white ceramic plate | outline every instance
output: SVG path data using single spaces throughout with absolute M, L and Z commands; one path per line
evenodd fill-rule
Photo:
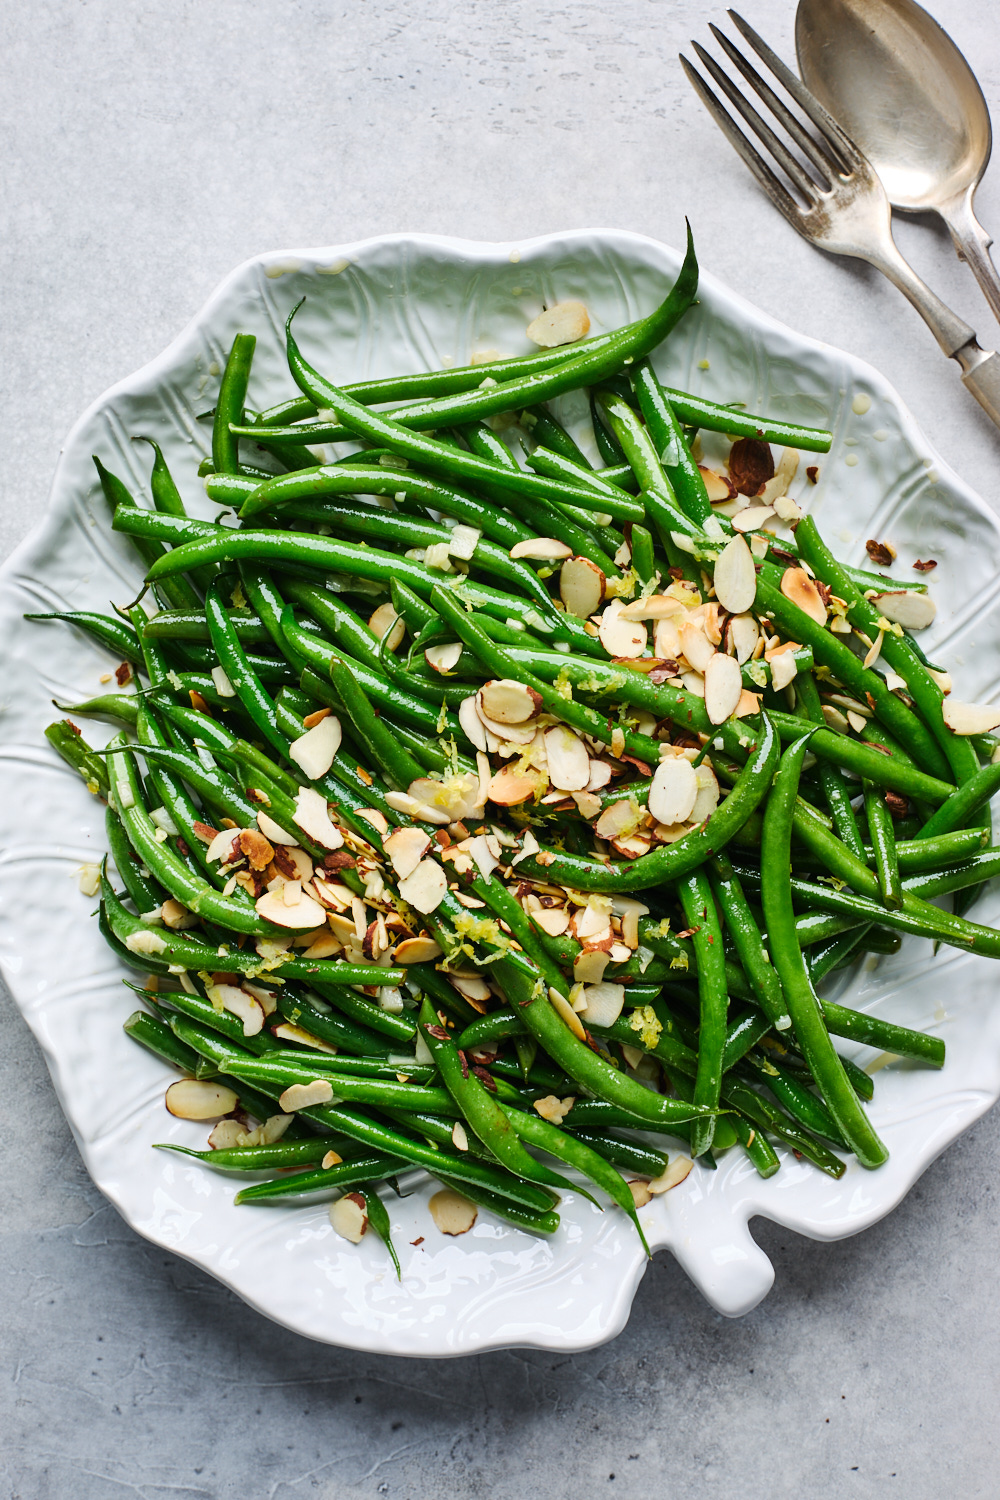
M 471 1233 L 455 1241 L 440 1236 L 429 1219 L 427 1184 L 389 1206 L 404 1277 L 399 1284 L 373 1235 L 355 1249 L 333 1234 L 325 1208 L 233 1208 L 234 1181 L 150 1147 L 155 1140 L 204 1146 L 205 1128 L 172 1119 L 163 1107 L 168 1071 L 120 1031 L 133 1001 L 97 932 L 93 901 L 79 894 L 75 871 L 104 850 L 103 809 L 48 749 L 41 730 L 55 715 L 49 700 L 75 701 L 102 691 L 98 679 L 116 663 L 66 626 L 24 623 L 24 610 L 99 608 L 134 597 L 140 573 L 124 539 L 111 534 L 90 456 L 95 452 L 136 491 L 145 494 L 150 450 L 129 440 L 136 433 L 157 437 L 184 492 L 210 514 L 195 473 L 210 436 L 195 416 L 213 403 L 220 368 L 236 330 L 257 334 L 250 400 L 260 408 L 295 394 L 283 363 L 281 328 L 288 308 L 306 294 L 296 335 L 317 364 L 339 381 L 468 361 L 476 351 L 525 351 L 525 326 L 545 303 L 575 296 L 587 302 L 595 331 L 618 326 L 655 306 L 679 264 L 677 252 L 639 236 L 604 230 L 498 245 L 396 235 L 338 248 L 263 256 L 236 269 L 186 331 L 153 363 L 112 390 L 83 416 L 66 442 L 46 519 L 5 565 L 0 596 L 4 794 L 0 808 L 0 955 L 8 984 L 41 1045 L 85 1162 L 96 1183 L 141 1234 L 204 1267 L 264 1314 L 316 1340 L 388 1353 L 439 1357 L 515 1345 L 571 1350 L 597 1345 L 622 1329 L 645 1261 L 625 1217 L 568 1195 L 558 1235 L 542 1242 L 482 1214 Z M 842 557 L 859 562 L 867 536 L 889 537 L 899 550 L 902 574 L 915 557 L 939 559 L 932 581 L 940 613 L 928 644 L 952 671 L 963 699 L 988 702 L 998 687 L 998 524 L 980 500 L 945 468 L 886 382 L 870 366 L 787 330 L 705 276 L 699 301 L 658 357 L 660 373 L 679 386 L 781 418 L 830 427 L 836 436 L 815 485 L 794 484 Z M 897 1063 L 879 1070 L 872 1119 L 891 1150 L 890 1163 L 874 1174 L 852 1165 L 837 1183 L 791 1157 L 764 1183 L 736 1149 L 641 1211 L 650 1244 L 670 1249 L 715 1308 L 734 1316 L 751 1309 L 769 1290 L 773 1269 L 749 1234 L 748 1220 L 759 1213 L 817 1240 L 856 1233 L 890 1211 L 930 1162 L 1000 1094 L 1000 1008 L 992 1003 L 996 979 L 990 964 L 909 938 L 893 960 L 870 961 L 847 982 L 850 1004 L 944 1036 L 949 1060 L 941 1073 Z M 991 893 L 976 908 L 979 920 L 996 921 L 999 903 Z

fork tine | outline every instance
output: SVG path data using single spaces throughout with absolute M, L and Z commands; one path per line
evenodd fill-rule
M 720 129 L 751 171 L 774 204 L 798 231 L 802 233 L 801 210 L 786 188 L 774 174 L 747 137 L 724 108 L 716 96 L 685 57 L 680 54 L 680 62 L 689 81 Z
M 818 143 L 804 129 L 767 82 L 740 51 L 715 24 L 710 22 L 709 27 L 722 49 L 768 106 L 820 176 L 822 186 L 829 191 L 832 187 L 830 161 L 821 151 Z M 834 169 L 839 170 L 839 163 L 835 163 Z
M 740 114 L 795 185 L 811 207 L 815 204 L 817 187 L 758 112 L 699 43 L 693 40 L 692 45 L 700 61 L 725 94 L 736 111 Z
M 842 160 L 846 171 L 849 175 L 866 161 L 855 144 L 801 81 L 782 61 L 747 22 L 734 10 L 730 9 L 728 13 L 735 26 L 807 116 L 830 147 Z

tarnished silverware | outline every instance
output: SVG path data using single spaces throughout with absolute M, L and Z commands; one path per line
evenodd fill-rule
M 728 11 L 736 27 L 813 129 L 808 129 L 751 62 L 714 24 L 712 34 L 769 116 L 768 120 L 697 40 L 691 43 L 704 69 L 765 150 L 763 156 L 699 72 L 682 56 L 684 71 L 710 114 L 778 209 L 803 237 L 829 252 L 863 259 L 881 271 L 909 300 L 928 325 L 945 354 L 959 363 L 964 382 L 992 419 L 1000 427 L 1000 356 L 982 349 L 973 330 L 934 293 L 905 260 L 893 241 L 889 198 L 874 168 L 848 135 L 796 76 L 736 12 Z

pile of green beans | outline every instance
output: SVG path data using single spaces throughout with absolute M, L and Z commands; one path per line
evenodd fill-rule
M 60 709 L 116 727 L 104 749 L 90 745 L 69 716 L 45 731 L 51 745 L 106 804 L 109 857 L 101 877 L 100 930 L 124 964 L 146 976 L 126 1031 L 188 1080 L 167 1105 L 188 1120 L 211 1097 L 226 1105 L 206 1151 L 170 1143 L 219 1171 L 250 1176 L 238 1204 L 353 1200 L 395 1260 L 380 1188 L 413 1168 L 526 1231 L 553 1233 L 560 1194 L 587 1181 L 643 1229 L 636 1210 L 680 1177 L 662 1141 L 680 1143 L 708 1169 L 738 1150 L 767 1178 L 788 1149 L 836 1178 L 850 1156 L 875 1169 L 887 1156 L 866 1111 L 873 1081 L 841 1048 L 841 1039 L 938 1069 L 945 1061 L 941 1039 L 821 998 L 821 980 L 916 933 L 970 952 L 1000 956 L 1000 933 L 930 903 L 941 892 L 973 893 L 999 870 L 988 805 L 1000 782 L 991 739 L 959 738 L 944 722 L 942 688 L 915 642 L 879 614 L 885 577 L 841 566 L 797 506 L 786 503 L 787 536 L 761 529 L 744 541 L 698 460 L 699 428 L 767 446 L 825 452 L 831 434 L 771 421 L 661 385 L 650 358 L 696 299 L 697 264 L 692 244 L 660 307 L 626 329 L 489 365 L 338 386 L 311 366 L 287 326 L 288 371 L 298 394 L 263 412 L 250 408 L 255 337 L 236 336 L 212 415 L 211 457 L 199 469 L 211 501 L 237 514 L 226 523 L 194 517 L 155 443 L 148 508 L 96 459 L 112 527 L 132 539 L 145 581 L 129 610 L 46 615 L 88 635 L 123 662 L 118 690 Z M 569 433 L 549 402 L 585 390 L 595 427 Z M 743 568 L 739 606 L 719 568 Z

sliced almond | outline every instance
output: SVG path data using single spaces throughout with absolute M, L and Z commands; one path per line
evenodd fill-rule
M 847 733 L 850 727 L 849 722 L 844 713 L 830 703 L 822 703 L 821 710 L 825 725 L 829 728 L 841 733 Z
M 330 770 L 341 743 L 341 724 L 338 718 L 331 713 L 303 735 L 292 742 L 289 748 L 289 758 L 297 764 L 309 779 L 314 780 L 326 775 Z
M 459 722 L 467 737 L 477 750 L 484 754 L 496 749 L 496 737 L 489 734 L 477 709 L 477 694 L 471 694 L 461 701 L 458 711 Z M 494 740 L 491 747 L 490 739 Z
M 633 1179 L 628 1181 L 628 1187 L 633 1199 L 634 1205 L 636 1209 L 644 1207 L 653 1199 L 648 1183 L 641 1179 Z
M 734 716 L 737 719 L 755 716 L 760 710 L 761 695 L 743 688 Z
M 574 342 L 584 337 L 590 328 L 590 319 L 585 305 L 576 299 L 555 304 L 541 312 L 528 326 L 526 332 L 529 339 L 544 348 L 555 347 Z
M 543 706 L 541 697 L 535 690 L 513 679 L 500 679 L 486 682 L 477 695 L 477 705 L 486 721 L 505 726 L 524 724 L 538 715 Z
M 384 839 L 383 847 L 391 862 L 397 878 L 403 879 L 412 874 L 430 846 L 431 841 L 429 837 L 422 829 L 412 825 L 397 829 L 388 837 Z
M 559 588 L 560 596 L 568 612 L 582 619 L 587 619 L 597 612 L 604 597 L 607 580 L 601 569 L 588 559 L 574 555 L 565 561 L 560 570 Z
M 649 789 L 648 800 L 649 812 L 657 822 L 669 825 L 683 823 L 690 817 L 698 792 L 698 782 L 694 769 L 689 761 L 682 757 L 672 757 L 661 762 L 654 773 Z M 718 660 L 731 661 L 731 658 L 719 657 Z
M 1000 708 L 959 702 L 949 697 L 943 704 L 943 716 L 945 724 L 956 734 L 964 736 L 988 733 L 1000 726 Z
M 389 601 L 380 606 L 373 612 L 368 621 L 368 627 L 380 642 L 386 633 L 392 627 L 386 644 L 389 650 L 395 652 L 403 641 L 405 634 L 405 623 Z
M 586 1038 L 586 1032 L 575 1011 L 566 999 L 556 990 L 550 987 L 548 994 L 549 1001 L 553 1008 L 570 1030 L 583 1042 Z M 599 956 L 606 959 L 606 955 Z
M 734 536 L 721 552 L 716 562 L 713 580 L 718 601 L 723 608 L 734 615 L 743 614 L 751 609 L 756 596 L 756 576 L 753 556 L 745 540 L 740 536 Z
M 514 806 L 533 798 L 544 783 L 536 772 L 519 773 L 513 767 L 507 766 L 493 776 L 489 782 L 488 796 L 490 801 L 502 806 Z
M 790 650 L 773 655 L 770 659 L 771 677 L 772 688 L 776 691 L 781 691 L 791 683 L 797 674 L 797 664 L 794 652 Z
M 287 846 L 280 850 L 275 863 L 280 860 L 283 867 L 287 863 L 293 870 L 295 874 L 288 878 L 298 879 L 302 884 L 306 884 L 312 879 L 314 871 L 313 863 L 306 851 L 297 846 Z
M 510 549 L 509 556 L 513 559 L 526 559 L 544 561 L 561 561 L 572 556 L 572 549 L 557 538 L 526 538 Z
M 361 1194 L 348 1194 L 333 1202 L 329 1209 L 329 1220 L 336 1233 L 352 1244 L 359 1244 L 368 1228 L 368 1217 L 364 1199 Z
M 468 1232 L 475 1224 L 478 1214 L 478 1208 L 461 1194 L 451 1189 L 445 1189 L 433 1194 L 428 1205 L 431 1216 L 436 1226 L 441 1232 L 450 1236 L 457 1236 Z
M 461 642 L 449 642 L 430 646 L 425 650 L 424 657 L 430 667 L 439 673 L 444 674 L 452 672 L 458 664 L 462 654 L 463 647 Z
M 340 848 L 344 842 L 342 833 L 331 820 L 326 797 L 314 788 L 301 786 L 297 794 L 293 820 L 314 842 L 331 851 Z
M 422 935 L 406 939 L 396 945 L 392 955 L 394 964 L 403 967 L 420 963 L 433 962 L 442 956 L 442 950 L 434 939 L 428 936 Z
M 612 1026 L 619 1017 L 624 1006 L 625 990 L 624 985 L 607 982 L 602 982 L 597 984 L 585 985 L 583 992 L 585 1007 L 580 1015 L 587 1024 L 604 1027 Z
M 570 918 L 567 908 L 543 908 L 530 913 L 530 918 L 533 923 L 550 936 L 557 937 L 562 936 L 568 930 Z
M 448 549 L 450 556 L 463 561 L 471 561 L 482 538 L 482 529 L 461 523 L 451 529 L 448 541 Z
M 608 604 L 602 614 L 598 632 L 601 643 L 611 657 L 628 659 L 641 656 L 646 649 L 648 638 L 648 631 L 644 622 L 623 618 L 621 613 L 623 606 L 620 600 L 615 599 Z
M 287 832 L 263 811 L 258 811 L 257 816 L 258 829 L 269 840 L 272 845 L 289 846 L 294 845 L 297 841 L 294 835 Z
M 263 1008 L 259 1001 L 238 986 L 226 983 L 219 983 L 206 986 L 206 994 L 213 1005 L 220 1006 L 226 1011 L 237 1016 L 243 1022 L 243 1032 L 246 1037 L 258 1035 L 264 1026 L 265 1014 Z
M 641 825 L 643 813 L 631 799 L 625 797 L 609 804 L 601 814 L 595 826 L 595 831 L 599 838 L 610 840 L 629 835 Z M 690 771 L 690 764 L 685 763 Z M 696 794 L 692 790 L 692 798 Z
M 257 912 L 263 919 L 286 929 L 308 931 L 324 924 L 327 914 L 323 907 L 310 896 L 302 892 L 300 887 L 299 898 L 293 906 L 284 900 L 284 890 L 267 891 L 255 903 Z M 297 885 L 297 882 L 282 882 L 283 887 L 288 884 Z
M 702 465 L 697 465 L 705 485 L 709 500 L 713 504 L 725 503 L 735 498 L 737 494 L 735 486 L 728 477 Z
M 767 480 L 759 495 L 760 500 L 766 505 L 774 507 L 777 514 L 786 520 L 794 518 L 781 512 L 778 508 L 796 474 L 800 458 L 798 450 L 786 447 L 782 449 L 778 464 L 771 479 Z M 790 503 L 798 511 L 793 502 L 785 502 L 786 506 Z
M 689 815 L 689 821 L 695 824 L 699 824 L 709 817 L 719 802 L 720 790 L 718 780 L 711 765 L 704 762 L 694 770 L 698 789 L 694 804 Z
M 664 1172 L 658 1178 L 652 1179 L 647 1185 L 651 1194 L 658 1195 L 667 1191 L 683 1182 L 691 1172 L 693 1164 L 691 1160 L 682 1156 L 677 1156 L 670 1163 Z
M 582 985 L 599 984 L 603 981 L 604 973 L 610 961 L 610 952 L 596 948 L 588 948 L 580 952 L 574 960 L 573 973 L 575 983 Z M 583 1008 L 582 999 L 579 1008 Z
M 491 992 L 487 983 L 479 974 L 466 975 L 452 974 L 450 983 L 465 998 L 471 1001 L 482 1003 L 490 999 Z
M 343 945 L 330 930 L 316 935 L 303 952 L 303 957 L 309 960 L 332 958 L 337 956 L 342 950 Z
M 588 785 L 591 774 L 591 762 L 585 743 L 570 729 L 562 724 L 554 726 L 545 733 L 545 741 L 549 778 L 555 788 L 571 792 L 584 790 Z
M 652 594 L 646 598 L 633 601 L 622 606 L 620 613 L 621 618 L 632 620 L 656 621 L 683 616 L 686 612 L 684 604 L 673 596 L 666 594 Z
M 284 1090 L 278 1101 L 283 1111 L 287 1113 L 292 1113 L 298 1110 L 329 1103 L 334 1097 L 332 1085 L 327 1079 L 315 1079 L 307 1083 L 294 1084 Z
M 536 1112 L 543 1118 L 556 1125 L 560 1125 L 571 1111 L 576 1101 L 576 1096 L 571 1096 L 561 1099 L 554 1095 L 549 1095 L 534 1101 L 533 1106 Z
M 596 792 L 607 786 L 611 780 L 612 769 L 608 763 L 602 760 L 592 759 L 590 763 L 590 776 L 585 790 L 589 792 Z
M 213 1119 L 229 1114 L 237 1107 L 238 1099 L 233 1090 L 212 1081 L 186 1078 L 173 1083 L 166 1091 L 165 1100 L 168 1111 L 176 1117 L 196 1121 Z
M 208 1145 L 213 1150 L 225 1150 L 237 1147 L 245 1140 L 246 1132 L 243 1124 L 240 1120 L 229 1118 L 222 1118 L 214 1127 L 208 1137 Z
M 875 595 L 871 601 L 873 605 L 888 620 L 910 630 L 922 630 L 931 624 L 936 616 L 936 606 L 930 595 L 908 590 L 886 592 Z
M 757 505 L 746 506 L 731 519 L 734 530 L 740 533 L 746 533 L 760 530 L 764 523 L 774 516 L 775 512 L 771 505 Z
M 717 654 L 714 647 L 709 641 L 699 620 L 686 620 L 680 624 L 679 631 L 681 651 L 692 668 L 703 675 L 711 659 Z
M 224 829 L 218 833 L 211 839 L 205 852 L 206 861 L 213 863 L 219 861 L 227 862 L 232 854 L 233 846 L 240 836 L 242 831 L 238 829 Z M 237 856 L 240 851 L 237 845 Z M 256 829 L 250 831 L 256 833 Z
M 749 496 L 757 495 L 766 482 L 774 477 L 775 469 L 773 455 L 768 444 L 761 439 L 751 438 L 741 438 L 734 442 L 730 451 L 728 466 L 731 479 L 740 493 Z
M 825 625 L 827 617 L 827 610 L 822 596 L 816 584 L 802 568 L 795 567 L 786 569 L 782 576 L 781 585 L 781 593 L 818 624 Z
M 398 884 L 399 893 L 403 900 L 422 914 L 428 914 L 437 909 L 446 894 L 447 888 L 447 879 L 441 866 L 434 859 L 423 859 L 406 879 L 400 880 Z
M 171 898 L 164 902 L 160 910 L 161 917 L 166 927 L 176 931 L 182 931 L 196 925 L 198 917 L 186 907 L 176 900 Z
M 751 613 L 743 613 L 729 617 L 726 629 L 726 642 L 727 648 L 741 665 L 752 658 L 759 636 L 759 625 Z

